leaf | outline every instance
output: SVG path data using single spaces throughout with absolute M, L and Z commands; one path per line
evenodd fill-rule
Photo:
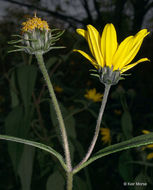
M 126 139 L 129 139 L 133 137 L 132 134 L 133 127 L 132 122 L 131 116 L 129 112 L 128 111 L 124 111 L 124 112 L 121 119 L 121 124 L 124 135 Z
M 133 161 L 129 163 L 134 164 L 136 164 L 149 167 L 153 167 L 153 164 L 149 162 L 143 161 Z
M 22 190 L 30 190 L 31 188 L 31 181 L 33 168 L 33 164 L 35 152 L 35 148 L 30 146 L 24 145 L 24 149 L 21 159 L 19 166 L 18 173 L 20 177 L 22 188 Z
M 54 173 L 50 175 L 47 181 L 46 190 L 52 190 L 50 189 L 57 190 L 64 190 L 65 181 L 62 175 L 57 171 L 54 172 Z
M 17 70 L 17 77 L 18 81 L 21 94 L 23 102 L 24 102 L 24 106 L 27 113 L 29 111 L 29 107 L 31 102 L 31 98 L 35 83 L 37 74 L 37 67 L 36 67 L 33 65 L 26 65 L 19 67 Z
M 131 162 L 132 162 L 132 157 L 129 151 L 126 151 L 124 152 L 120 155 L 118 168 L 119 170 L 120 175 L 121 175 L 125 182 L 126 181 L 130 181 L 132 179 L 133 175 L 133 166 Z
M 13 71 L 11 76 L 10 83 L 10 88 L 11 100 L 12 108 L 17 106 L 18 104 L 19 106 L 19 99 L 17 95 L 17 91 L 15 81 L 15 72 Z
M 78 176 L 74 176 L 74 188 L 72 189 L 77 190 L 87 190 L 88 188 L 87 189 L 87 184 L 79 177 Z
M 24 107 L 18 106 L 16 108 L 15 106 L 12 110 L 8 115 L 5 120 L 5 126 L 6 134 L 10 135 L 11 136 L 16 136 L 24 139 L 25 138 L 27 137 L 29 130 L 30 126 L 31 114 L 31 109 L 26 115 L 23 108 Z M 23 149 L 23 145 L 19 144 L 13 143 L 8 142 L 8 151 L 13 164 L 13 167 L 16 174 L 18 167 L 22 153 Z
M 78 168 L 77 167 L 74 171 L 74 173 L 76 173 L 81 170 L 81 169 L 85 167 L 96 160 L 105 156 L 109 155 L 113 153 L 118 152 L 132 148 L 139 147 L 145 145 L 152 144 L 153 142 L 153 133 L 148 133 L 150 134 L 142 135 L 138 136 L 128 140 L 124 141 L 120 143 L 109 146 L 99 151 L 92 156 L 89 160 L 84 163 Z
M 32 146 L 38 148 L 42 150 L 46 150 L 45 151 L 50 153 L 56 157 L 59 161 L 65 170 L 67 170 L 67 167 L 61 154 L 60 154 L 52 148 L 51 147 L 44 144 L 32 141 L 19 138 L 10 136 L 2 135 L 0 135 L 0 139 L 7 140 L 9 141 L 16 142 Z
M 13 109 L 6 118 L 5 121 L 5 128 L 6 132 L 8 135 L 21 137 L 23 138 L 25 134 L 22 127 L 22 121 L 24 116 L 22 107 L 18 106 Z M 8 142 L 8 151 L 13 164 L 14 171 L 17 172 L 17 170 L 21 155 L 22 155 L 23 145 L 19 144 L 12 143 Z

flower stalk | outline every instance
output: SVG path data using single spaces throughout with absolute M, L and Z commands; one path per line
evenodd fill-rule
M 67 190 L 72 190 L 73 184 L 73 173 L 71 172 L 67 172 Z
M 59 125 L 62 137 L 63 142 L 63 146 L 65 154 L 65 159 L 67 167 L 67 172 L 71 172 L 72 169 L 71 162 L 69 147 L 68 142 L 66 131 L 63 118 L 61 113 L 57 99 L 51 82 L 47 71 L 44 63 L 43 57 L 41 53 L 39 54 L 40 53 L 36 54 L 35 55 L 37 59 L 38 63 L 38 64 L 45 80 L 48 88 L 49 92 L 51 98 L 56 112 L 59 123 Z
M 87 153 L 81 162 L 73 169 L 73 173 L 76 173 L 79 168 L 80 168 L 82 164 L 86 162 L 90 156 L 93 150 L 97 140 L 100 129 L 100 126 L 102 119 L 104 111 L 107 101 L 108 96 L 110 89 L 111 85 L 105 85 L 105 89 L 103 98 L 99 113 L 99 116 L 98 117 L 96 126 L 94 136 L 90 145 Z

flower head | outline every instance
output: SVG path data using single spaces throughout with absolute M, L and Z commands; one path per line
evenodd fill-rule
M 48 24 L 47 21 L 43 20 L 35 15 L 34 17 L 29 19 L 25 22 L 22 23 L 21 34 L 22 35 L 15 35 L 17 36 L 21 39 L 17 40 L 14 40 L 8 43 L 12 44 L 16 44 L 13 46 L 17 48 L 16 50 L 12 50 L 9 52 L 18 51 L 25 51 L 26 53 L 33 54 L 43 54 L 53 49 L 62 48 L 64 47 L 62 47 L 52 46 L 56 43 L 55 42 L 59 40 L 59 38 L 63 33 L 64 32 L 57 29 L 50 29 Z M 19 43 L 22 43 L 22 47 L 21 45 L 15 45 Z
M 86 98 L 93 101 L 94 102 L 98 102 L 102 100 L 103 94 L 99 93 L 97 93 L 95 88 L 93 89 L 87 90 L 86 94 L 84 95 L 85 97 Z
M 110 129 L 108 128 L 102 128 L 100 129 L 102 137 L 101 139 L 105 145 L 106 144 L 108 144 L 106 143 L 111 144 L 111 136 Z
M 22 27 L 23 26 L 21 30 L 22 30 L 23 33 L 28 31 L 31 32 L 36 29 L 45 30 L 47 30 L 48 32 L 49 28 L 47 21 L 43 20 L 40 18 L 39 18 L 35 15 L 33 18 L 29 19 L 25 22 L 22 23 Z
M 81 29 L 77 29 L 77 33 L 81 35 L 87 40 L 92 56 L 92 57 L 88 55 L 88 54 L 81 50 L 73 50 L 80 53 L 91 62 L 93 66 L 97 69 L 100 75 L 100 80 L 105 84 L 116 84 L 120 79 L 121 74 L 130 69 L 139 63 L 144 61 L 148 61 L 148 59 L 147 58 L 143 58 L 131 64 L 130 64 L 138 52 L 140 48 L 143 41 L 144 37 L 148 35 L 147 29 L 143 29 L 138 32 L 135 36 L 129 36 L 118 45 L 117 38 L 117 36 L 115 28 L 113 24 L 106 24 L 101 37 L 100 35 L 96 29 L 91 25 L 87 25 L 87 30 Z

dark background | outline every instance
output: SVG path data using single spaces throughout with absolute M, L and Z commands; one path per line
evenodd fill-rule
M 96 88 L 98 92 L 103 93 L 104 87 L 98 80 L 90 75 L 89 69 L 94 68 L 84 57 L 71 51 L 75 48 L 89 52 L 87 44 L 85 40 L 75 32 L 75 28 L 86 28 L 86 24 L 91 24 L 97 28 L 101 34 L 106 23 L 113 23 L 117 31 L 118 39 L 119 44 L 126 37 L 130 35 L 135 35 L 141 28 L 147 28 L 151 33 L 145 38 L 141 48 L 135 60 L 145 57 L 149 58 L 150 62 L 141 63 L 134 68 L 127 72 L 131 74 L 111 89 L 102 125 L 102 127 L 107 127 L 111 130 L 112 140 L 112 144 L 126 140 L 134 136 L 141 135 L 143 129 L 153 131 L 153 35 L 153 1 L 145 0 L 78 0 L 74 1 L 66 0 L 47 1 L 35 0 L 19 1 L 11 0 L 0 0 L 1 10 L 0 33 L 0 133 L 30 139 L 50 145 L 62 154 L 62 146 L 58 140 L 59 136 L 57 129 L 56 117 L 54 116 L 52 107 L 48 100 L 49 95 L 41 74 L 38 68 L 35 58 L 24 53 L 16 53 L 8 54 L 8 50 L 12 48 L 7 42 L 12 39 L 12 34 L 19 34 L 22 22 L 33 16 L 36 10 L 38 16 L 46 20 L 51 28 L 65 29 L 65 32 L 57 44 L 67 46 L 62 50 L 54 50 L 48 53 L 44 56 L 49 73 L 54 86 L 58 86 L 62 88 L 62 92 L 56 92 L 58 100 L 60 101 L 64 117 L 68 117 L 67 122 L 70 129 L 68 133 L 73 159 L 73 165 L 75 165 L 81 160 L 87 149 L 93 135 L 100 103 L 91 103 L 89 106 L 89 100 L 85 99 L 84 95 L 87 89 Z M 0 190 L 29 190 L 56 189 L 60 190 L 64 189 L 65 183 L 65 175 L 57 160 L 46 153 L 39 150 L 32 149 L 13 143 L 7 143 L 1 140 L 0 145 Z M 153 165 L 152 160 L 147 160 L 145 156 L 153 150 L 139 148 L 114 154 L 98 160 L 76 175 L 74 182 L 74 190 L 111 189 L 152 189 Z M 25 100 L 23 95 L 26 90 L 25 86 L 31 83 L 34 84 L 29 95 L 29 99 Z M 124 186 L 122 182 L 134 182 L 147 183 L 147 186 Z M 95 152 L 104 147 L 100 134 L 95 148 Z M 25 111 L 25 101 L 28 101 L 29 111 Z M 29 75 L 29 67 L 32 71 Z M 128 113 L 128 117 L 124 112 Z

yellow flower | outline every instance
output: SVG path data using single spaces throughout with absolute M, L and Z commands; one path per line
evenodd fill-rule
M 45 21 L 40 18 L 39 18 L 35 15 L 33 18 L 29 19 L 25 22 L 22 23 L 23 26 L 21 30 L 23 31 L 21 32 L 25 32 L 30 31 L 30 32 L 36 29 L 45 30 L 47 30 L 48 32 L 49 28 L 47 21 Z
M 145 150 L 147 148 L 153 149 L 153 144 L 148 144 L 150 145 L 147 145 L 143 147 L 142 146 L 142 150 Z M 146 155 L 148 156 L 146 157 L 148 161 L 149 160 L 153 158 L 153 152 L 150 153 Z M 149 134 L 151 132 L 147 130 L 142 130 L 142 133 L 147 134 Z
M 142 130 L 142 133 L 145 134 L 149 134 L 151 132 L 147 130 Z
M 98 102 L 102 100 L 103 94 L 99 93 L 97 93 L 95 88 L 93 89 L 87 90 L 87 92 L 84 96 L 88 99 L 92 100 L 94 102 Z
M 63 88 L 62 88 L 58 86 L 54 86 L 54 90 L 58 93 L 59 93 L 63 92 Z
M 101 37 L 100 35 L 96 29 L 91 25 L 87 25 L 87 30 L 81 29 L 77 29 L 77 33 L 81 35 L 87 40 L 92 56 L 92 57 L 88 55 L 88 54 L 81 50 L 73 50 L 80 53 L 92 63 L 92 64 L 98 71 L 101 74 L 100 79 L 104 84 L 116 84 L 119 80 L 122 73 L 130 69 L 136 65 L 141 62 L 148 61 L 150 61 L 146 58 L 143 58 L 131 64 L 130 64 L 138 52 L 140 48 L 143 41 L 144 37 L 148 35 L 147 29 L 143 29 L 138 32 L 135 36 L 130 36 L 123 40 L 119 46 L 118 44 L 116 31 L 113 24 L 106 24 Z
M 145 150 L 143 149 L 147 148 L 153 148 L 153 144 L 150 144 L 145 146 L 141 149 Z M 145 134 L 149 134 L 151 132 L 147 130 L 142 130 L 142 133 Z
M 102 128 L 100 129 L 102 137 L 101 139 L 105 145 L 106 144 L 108 144 L 106 143 L 111 144 L 111 138 L 110 129 L 108 128 Z
M 149 160 L 153 158 L 153 151 L 151 154 L 150 152 L 147 156 L 147 160 Z

